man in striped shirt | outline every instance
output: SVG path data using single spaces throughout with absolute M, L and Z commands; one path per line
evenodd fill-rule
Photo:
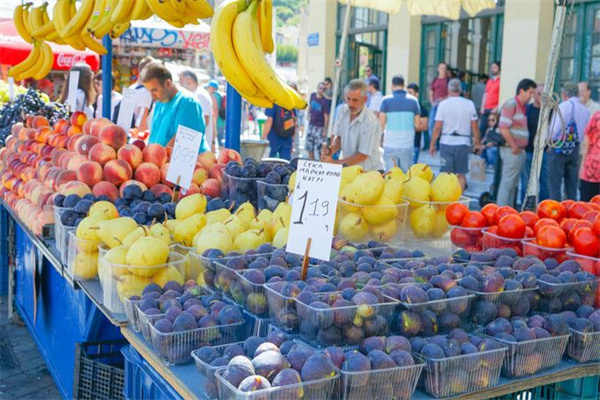
M 510 206 L 515 207 L 515 201 L 519 183 L 520 174 L 525 165 L 526 159 L 525 149 L 528 143 L 529 134 L 526 113 L 526 106 L 532 98 L 537 85 L 532 79 L 522 79 L 517 86 L 516 96 L 506 101 L 502 107 L 499 124 L 499 129 L 506 143 L 500 149 L 500 154 L 502 161 L 502 176 L 498 191 L 497 205 L 501 206 Z

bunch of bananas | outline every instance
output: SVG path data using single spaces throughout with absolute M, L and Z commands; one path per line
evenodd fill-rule
M 200 19 L 209 18 L 213 16 L 213 9 L 207 0 L 145 0 L 154 14 L 175 27 L 180 28 L 188 24 L 198 25 Z
M 221 71 L 227 80 L 243 97 L 256 106 L 269 108 L 276 104 L 286 109 L 304 109 L 307 105 L 303 98 L 277 75 L 265 58 L 265 52 L 270 53 L 274 50 L 272 30 L 272 0 L 226 0 L 217 9 L 212 21 L 210 41 L 213 53 Z

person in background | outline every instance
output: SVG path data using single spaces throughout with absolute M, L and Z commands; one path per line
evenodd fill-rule
M 383 170 L 384 166 L 381 146 L 381 126 L 376 116 L 366 107 L 367 95 L 367 86 L 363 80 L 355 79 L 348 83 L 344 90 L 346 103 L 341 106 L 335 117 L 333 132 L 334 138 L 330 146 L 323 145 L 321 161 L 340 164 L 353 165 L 360 165 L 365 170 Z M 335 160 L 332 156 L 341 148 L 342 158 Z
M 219 85 L 217 80 L 213 79 L 206 84 L 205 88 L 211 96 L 213 105 L 213 117 L 214 115 L 213 131 L 217 131 L 217 138 L 218 144 L 220 147 L 224 143 L 225 135 L 225 114 L 224 97 L 219 91 Z
M 489 113 L 498 113 L 500 86 L 500 73 L 501 69 L 499 60 L 492 63 L 490 70 L 490 79 L 487 81 L 484 95 L 482 99 L 480 113 L 481 116 L 479 126 L 481 131 L 485 130 L 488 125 L 487 120 Z
M 209 93 L 202 87 L 199 84 L 197 76 L 192 70 L 183 70 L 179 76 L 179 81 L 182 87 L 183 87 L 195 95 L 202 107 L 205 129 L 205 133 L 206 141 L 210 149 L 213 154 L 216 150 L 216 135 L 214 135 L 214 119 L 212 99 Z
M 600 103 L 596 102 L 592 99 L 592 91 L 589 82 L 579 82 L 578 86 L 578 90 L 579 96 L 581 102 L 588 110 L 590 113 L 590 117 L 598 111 L 600 111 Z
M 430 155 L 435 156 L 437 139 L 440 138 L 441 171 L 457 174 L 463 191 L 467 188 L 466 175 L 469 170 L 469 154 L 474 150 L 478 152 L 481 146 L 481 135 L 477 123 L 478 119 L 476 110 L 472 101 L 461 97 L 462 88 L 459 79 L 452 79 L 448 85 L 448 91 L 449 97 L 440 103 L 435 118 L 435 125 L 430 146 Z
M 324 86 L 324 95 L 328 100 L 332 100 L 333 94 L 333 83 L 331 78 L 330 77 L 326 77 L 323 82 Z
M 414 153 L 413 164 L 419 163 L 418 162 L 421 146 L 421 140 L 422 136 L 427 136 L 428 140 L 428 121 L 429 113 L 427 109 L 423 103 L 419 100 L 420 113 L 420 117 L 419 122 L 415 127 Z M 417 83 L 412 83 L 407 86 L 407 92 L 411 95 L 418 99 L 419 99 L 419 87 Z
M 138 66 L 139 73 L 138 80 L 129 87 L 136 90 L 136 96 L 134 112 L 135 123 L 135 127 L 139 129 L 139 131 L 145 131 L 150 128 L 152 121 L 152 113 L 154 102 L 150 93 L 146 89 L 141 81 L 141 77 L 143 70 L 148 64 L 157 60 L 150 56 L 146 56 L 139 61 Z
M 537 133 L 539 117 L 541 106 L 541 95 L 544 88 L 544 84 L 538 84 L 534 92 L 533 101 L 526 106 L 526 113 L 529 136 L 528 144 L 525 150 L 526 154 L 526 159 L 525 166 L 521 174 L 521 204 L 523 204 L 531 171 L 535 146 L 535 138 Z M 539 189 L 538 200 L 542 201 L 549 198 L 547 152 L 544 150 L 542 161 L 542 166 L 539 181 Z
M 558 201 L 562 200 L 562 189 L 563 181 L 567 199 L 577 200 L 577 190 L 580 162 L 580 145 L 583 141 L 585 129 L 590 118 L 590 114 L 586 107 L 579 100 L 579 89 L 577 84 L 573 82 L 564 82 L 562 90 L 563 101 L 558 105 L 562 118 L 555 114 L 550 125 L 550 130 L 553 142 L 559 144 L 548 154 L 549 172 L 549 190 L 550 198 Z
M 437 105 L 448 96 L 448 84 L 450 80 L 448 66 L 445 62 L 440 62 L 437 68 L 438 76 L 432 81 L 429 92 L 429 100 L 431 107 L 429 121 L 428 131 L 432 133 L 434 129 L 435 120 L 435 116 L 437 109 Z
M 474 103 L 479 114 L 481 110 L 482 103 L 483 97 L 485 93 L 486 84 L 489 78 L 486 74 L 482 74 L 479 78 L 478 82 L 474 86 L 471 93 L 471 98 Z
M 297 125 L 297 114 L 295 110 L 287 110 L 275 104 L 272 108 L 266 110 L 264 115 L 268 116 L 263 129 L 262 139 L 268 139 L 270 146 L 270 158 L 277 157 L 286 160 L 290 160 L 292 151 L 294 137 L 296 133 Z
M 597 112 L 592 115 L 584 133 L 583 150 L 583 161 L 580 176 L 580 201 L 589 202 L 593 197 L 600 194 L 600 112 Z
M 163 146 L 172 147 L 174 143 L 176 133 L 180 125 L 194 130 L 200 133 L 202 137 L 199 153 L 209 150 L 205 137 L 205 128 L 202 116 L 202 106 L 195 96 L 186 90 L 180 90 L 173 81 L 172 75 L 162 62 L 157 61 L 147 64 L 141 74 L 141 80 L 155 102 L 153 119 L 148 143 L 157 143 Z
M 94 118 L 103 118 L 103 103 L 102 82 L 102 78 L 103 72 L 99 71 L 94 78 L 94 87 L 97 93 L 98 93 L 94 115 Z M 115 108 L 121 101 L 123 97 L 120 93 L 114 90 L 116 79 L 114 74 L 112 74 L 112 87 L 113 89 L 111 95 L 111 112 L 108 118 L 112 120 L 115 112 Z
M 370 83 L 371 79 L 375 79 L 379 80 L 379 78 L 375 75 L 373 73 L 371 66 L 367 65 L 364 70 L 365 72 L 365 76 L 364 80 L 367 85 Z
M 76 63 L 71 67 L 70 71 L 79 71 L 79 80 L 75 98 L 75 107 L 71 112 L 79 111 L 85 113 L 88 119 L 94 117 L 94 113 L 92 105 L 96 100 L 97 93 L 94 88 L 93 81 L 93 73 L 90 66 L 84 63 Z M 61 103 L 66 103 L 68 98 L 69 90 L 69 80 L 67 75 L 59 101 Z
M 486 166 L 491 167 L 495 167 L 498 154 L 498 148 L 492 137 L 498 130 L 498 114 L 490 113 L 488 117 L 488 126 L 483 138 L 482 143 L 484 147 L 482 151 L 482 158 L 486 161 Z
M 462 97 L 469 99 L 468 86 L 468 85 L 466 81 L 467 76 L 466 72 L 462 71 L 458 71 L 457 74 L 457 79 L 459 79 L 461 83 L 462 95 L 461 93 Z
M 518 84 L 515 97 L 506 101 L 502 107 L 500 116 L 499 129 L 505 143 L 500 149 L 500 155 L 502 162 L 502 175 L 498 190 L 497 203 L 500 206 L 514 206 L 519 183 L 520 174 L 525 165 L 526 159 L 525 149 L 528 143 L 529 133 L 527 123 L 526 110 L 526 106 L 530 101 L 537 85 L 532 79 L 523 79 Z
M 308 156 L 310 160 L 315 160 L 315 154 L 317 161 L 320 157 L 320 151 L 327 135 L 327 130 L 331 109 L 331 101 L 324 97 L 324 93 L 325 87 L 323 83 L 319 83 L 317 87 L 317 92 L 311 94 L 307 112 L 308 118 L 308 127 L 306 137 L 305 148 L 308 152 Z
M 383 140 L 384 158 L 386 170 L 390 170 L 392 167 L 397 166 L 405 172 L 411 167 L 414 156 L 415 127 L 420 124 L 420 116 L 421 112 L 418 99 L 405 91 L 405 82 L 402 76 L 397 75 L 392 78 L 392 95 L 385 97 L 381 104 L 379 120 L 384 130 Z
M 55 87 L 53 81 L 47 78 L 44 78 L 44 79 L 37 81 L 37 89 L 38 89 L 44 93 L 49 97 L 50 101 L 54 101 L 55 100 L 54 87 Z
M 367 102 L 367 107 L 377 116 L 379 116 L 380 107 L 384 96 L 380 89 L 380 84 L 379 80 L 375 78 L 370 78 L 368 85 L 368 90 L 369 94 Z
M 296 115 L 295 126 L 295 130 L 294 134 L 292 138 L 292 157 L 299 157 L 299 144 L 300 122 L 300 111 L 304 112 L 305 110 L 294 109 Z M 288 83 L 290 87 L 300 94 L 297 84 L 293 82 Z M 306 100 L 302 94 L 300 95 Z

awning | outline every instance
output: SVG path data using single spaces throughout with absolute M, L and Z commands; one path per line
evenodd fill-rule
M 497 0 L 353 0 L 352 6 L 357 7 L 365 7 L 389 13 L 395 14 L 399 12 L 404 5 L 411 15 L 434 15 L 451 19 L 456 20 L 460 17 L 460 11 L 462 7 L 470 16 L 474 16 L 482 10 L 495 7 Z M 349 0 L 339 0 L 340 3 L 347 4 Z
M 16 65 L 23 61 L 30 53 L 32 45 L 24 41 L 17 32 L 13 22 L 9 20 L 0 22 L 0 64 L 12 66 Z M 54 43 L 48 42 L 54 54 L 54 59 L 53 70 L 69 70 L 74 63 L 81 62 L 86 62 L 95 71 L 99 69 L 100 61 L 99 55 L 90 51 L 78 51 L 67 45 L 58 45 Z

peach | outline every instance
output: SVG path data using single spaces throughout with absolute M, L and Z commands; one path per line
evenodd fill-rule
M 221 193 L 221 182 L 216 179 L 212 178 L 210 178 L 206 180 L 200 185 L 200 190 L 204 195 L 209 196 L 213 198 L 220 197 Z
M 75 134 L 77 135 L 70 136 L 67 142 L 67 149 L 71 151 L 76 151 L 78 142 L 83 136 L 83 134 Z
M 139 139 L 135 139 L 132 144 L 139 148 L 139 149 L 143 151 L 146 146 L 146 144 L 143 140 Z
M 77 194 L 81 197 L 92 192 L 89 186 L 82 182 L 76 181 L 72 181 L 63 185 L 59 188 L 61 193 L 66 196 L 73 194 Z
M 218 158 L 218 163 L 222 164 L 226 164 L 230 161 L 236 161 L 240 163 L 242 162 L 241 157 L 241 156 L 237 151 L 230 149 L 224 149 L 220 151 Z
M 59 119 L 54 123 L 53 128 L 56 133 L 60 133 L 63 129 L 65 125 L 70 125 L 67 123 L 69 122 L 64 119 Z
M 48 173 L 51 167 L 52 168 L 53 167 L 51 163 L 45 163 L 38 168 L 37 173 L 38 171 L 38 176 L 40 180 L 44 180 Z
M 103 167 L 108 161 L 116 159 L 117 154 L 113 148 L 106 144 L 102 143 L 98 143 L 94 145 L 89 149 L 88 156 L 89 160 L 94 161 L 98 163 Z
M 144 148 L 143 153 L 143 158 L 144 162 L 152 163 L 156 165 L 157 167 L 161 167 L 168 161 L 166 148 L 158 144 L 150 144 Z
M 83 133 L 86 135 L 91 135 L 91 129 L 92 125 L 96 122 L 96 119 L 94 118 L 90 119 L 88 119 L 84 124 L 82 128 Z
M 126 144 L 118 150 L 117 154 L 117 158 L 126 161 L 131 167 L 134 171 L 143 161 L 143 154 L 141 150 L 137 146 L 130 144 Z
M 105 118 L 101 118 L 99 119 L 94 119 L 90 127 L 90 133 L 94 136 L 98 137 L 101 129 L 107 125 L 109 125 L 113 123 L 109 120 Z
M 134 180 L 128 180 L 121 185 L 119 189 L 119 193 L 120 197 L 123 197 L 123 192 L 125 188 L 126 187 L 133 184 L 137 185 L 144 191 L 148 190 L 148 188 L 142 183 L 138 181 Z
M 217 180 L 220 182 L 222 181 L 223 173 L 224 167 L 225 169 L 225 164 L 221 164 L 219 163 L 212 166 L 209 171 L 209 177 Z
M 181 191 L 181 197 L 179 198 L 183 198 L 189 196 L 193 194 L 201 193 L 201 189 L 200 188 L 196 183 L 192 182 L 191 181 L 189 189 L 185 190 L 185 194 L 183 194 L 183 192 L 184 190 Z
M 152 163 L 148 162 L 144 162 L 138 166 L 134 174 L 134 178 L 148 187 L 151 187 L 156 184 L 160 183 L 161 177 L 161 172 L 158 166 Z
M 200 154 L 197 159 L 200 164 L 208 171 L 213 165 L 217 163 L 217 160 L 213 152 L 208 151 Z
M 85 113 L 81 111 L 76 111 L 71 115 L 70 119 L 70 123 L 73 125 L 81 127 L 84 125 L 87 120 L 87 117 Z
M 104 179 L 118 187 L 123 183 L 131 179 L 132 175 L 132 170 L 129 164 L 122 160 L 117 159 L 107 162 L 104 166 Z
M 64 184 L 68 182 L 77 180 L 77 174 L 75 171 L 69 170 L 64 170 L 58 174 L 56 178 L 55 183 L 56 188 L 59 188 Z
M 77 154 L 68 159 L 67 169 L 77 172 L 81 168 L 82 164 L 88 161 L 87 157 L 84 156 L 79 154 Z
M 57 133 L 63 134 L 61 135 L 69 136 L 68 133 L 69 133 L 69 129 L 71 126 L 71 125 L 67 123 L 61 126 L 61 130 Z
M 77 171 L 77 179 L 81 182 L 85 183 L 89 186 L 92 187 L 97 183 L 101 181 L 103 177 L 103 170 L 102 166 L 98 163 L 93 161 L 87 161 L 82 163 Z
M 168 187 L 173 188 L 174 186 L 174 184 L 166 180 L 168 170 L 170 163 L 166 163 L 160 168 L 161 174 L 161 183 L 167 186 Z
M 16 136 L 18 135 L 18 133 L 24 126 L 22 122 L 18 122 L 14 124 L 13 124 L 11 128 L 11 135 Z
M 198 185 L 202 184 L 207 178 L 208 180 L 208 173 L 207 169 L 204 168 L 201 163 L 197 162 L 196 165 L 192 178 L 192 182 Z
M 62 135 L 57 135 L 56 143 L 55 147 L 60 148 L 65 148 L 67 147 L 67 143 L 68 137 L 64 135 L 60 134 Z
M 167 193 L 172 196 L 173 192 L 171 188 L 163 184 L 156 184 L 150 188 L 150 190 L 157 198 L 160 194 L 165 193 Z
M 48 120 L 43 116 L 36 116 L 32 119 L 31 126 L 34 128 L 38 128 L 50 125 Z
M 108 197 L 113 201 L 117 199 L 119 195 L 119 191 L 117 187 L 113 183 L 106 181 L 100 181 L 93 186 L 92 191 L 93 195 L 97 197 L 101 195 L 104 195 Z
M 67 130 L 66 134 L 68 135 L 66 136 L 73 136 L 78 134 L 82 134 L 82 130 L 80 126 L 75 125 L 71 125 Z
M 121 147 L 126 144 L 127 140 L 127 135 L 124 129 L 117 125 L 113 124 L 107 124 L 101 128 L 98 137 L 101 142 L 109 145 L 117 151 Z
M 97 137 L 90 135 L 84 135 L 78 140 L 77 144 L 76 151 L 83 155 L 88 155 L 89 152 L 91 148 L 95 145 L 99 143 L 99 139 Z
M 53 147 L 48 145 L 44 145 L 41 150 L 39 154 L 44 157 L 48 157 L 50 160 L 51 152 L 52 152 L 54 148 Z

